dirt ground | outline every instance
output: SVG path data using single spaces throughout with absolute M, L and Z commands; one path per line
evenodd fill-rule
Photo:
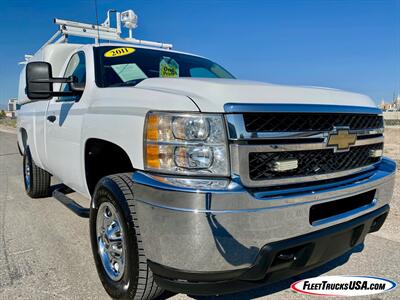
M 9 127 L 11 128 L 15 128 L 16 126 L 16 119 L 4 118 L 0 118 L 0 127 L 5 128 Z

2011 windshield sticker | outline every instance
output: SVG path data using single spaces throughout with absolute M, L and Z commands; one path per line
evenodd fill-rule
M 169 57 L 163 57 L 163 58 L 160 62 L 159 73 L 159 77 L 168 78 L 175 78 L 179 77 L 179 64 L 173 59 Z
M 122 47 L 118 48 L 115 48 L 108 51 L 104 53 L 104 57 L 118 57 L 130 54 L 134 52 L 135 50 L 134 48 Z

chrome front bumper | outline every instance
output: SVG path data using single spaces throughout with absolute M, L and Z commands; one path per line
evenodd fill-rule
M 306 186 L 284 189 L 274 191 L 270 189 L 258 190 L 247 189 L 233 180 L 225 190 L 199 190 L 174 186 L 159 180 L 153 175 L 138 171 L 133 174 L 137 214 L 147 259 L 153 262 L 170 268 L 195 272 L 215 272 L 239 270 L 250 267 L 254 262 L 260 250 L 266 244 L 306 234 L 348 221 L 378 209 L 388 204 L 392 197 L 396 164 L 392 160 L 384 158 L 373 170 L 349 179 L 317 185 L 310 184 Z M 317 226 L 309 223 L 309 212 L 312 205 L 355 195 L 376 189 L 375 200 L 372 204 L 320 221 Z

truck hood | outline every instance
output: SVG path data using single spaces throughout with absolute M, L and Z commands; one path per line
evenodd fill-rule
M 237 103 L 260 104 L 264 103 L 275 104 L 317 104 L 355 106 L 376 107 L 376 105 L 372 99 L 365 95 L 333 89 L 318 87 L 296 86 L 289 86 L 231 79 L 179 78 L 149 78 L 139 83 L 136 87 L 138 88 L 154 90 L 188 96 L 196 103 L 201 111 L 206 112 L 223 112 L 225 103 Z

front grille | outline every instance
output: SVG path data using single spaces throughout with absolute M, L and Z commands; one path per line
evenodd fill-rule
M 295 176 L 308 176 L 325 174 L 358 168 L 370 165 L 379 161 L 381 158 L 370 157 L 370 150 L 383 149 L 383 143 L 353 147 L 347 152 L 335 152 L 331 149 L 279 152 L 249 152 L 249 178 L 254 181 L 260 180 L 277 179 Z M 298 159 L 298 169 L 282 172 L 273 171 L 273 167 L 276 161 Z
M 383 128 L 383 117 L 378 115 L 364 114 L 352 114 L 330 113 L 321 113 L 317 114 L 313 113 L 245 113 L 243 115 L 245 127 L 248 132 L 263 132 L 314 131 L 331 131 L 334 127 L 343 126 L 349 127 L 351 130 Z

